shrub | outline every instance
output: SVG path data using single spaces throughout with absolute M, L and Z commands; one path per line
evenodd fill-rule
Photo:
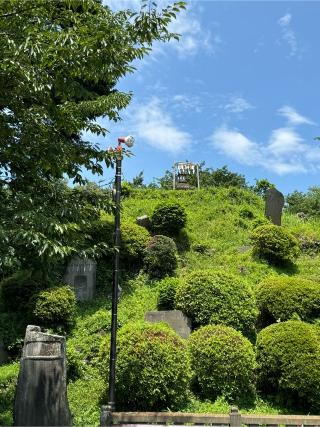
M 196 271 L 189 274 L 177 289 L 176 300 L 176 307 L 182 310 L 187 316 L 191 318 L 194 326 L 213 324 L 223 324 L 234 328 L 249 336 L 253 334 L 257 311 L 252 291 L 246 283 L 236 276 L 225 272 L 213 270 Z
M 129 223 L 123 222 L 121 229 L 121 250 L 123 251 L 121 256 L 130 260 L 142 260 L 144 253 L 146 247 L 150 239 L 150 234 L 145 228 L 133 223 Z
M 295 320 L 285 322 L 271 325 L 264 329 L 258 334 L 257 343 L 258 383 L 260 389 L 266 394 L 276 394 L 278 398 L 285 404 L 289 406 L 299 407 L 303 406 L 305 410 L 320 411 L 320 391 L 319 387 L 320 377 L 320 348 L 319 344 L 320 332 L 319 327 Z
M 0 366 L 0 426 L 7 426 L 12 425 L 13 421 L 13 411 L 15 391 L 16 387 L 19 369 L 19 363 L 13 364 Z
M 252 232 L 251 238 L 254 248 L 254 253 L 261 258 L 275 264 L 284 264 L 289 262 L 293 262 L 299 253 L 299 245 L 297 239 L 290 233 L 282 227 L 270 224 L 258 227 Z
M 16 312 L 21 312 L 26 313 L 29 308 L 29 302 L 32 296 L 36 294 L 40 289 L 43 289 L 43 285 L 41 286 L 40 282 L 33 277 L 31 270 L 23 270 L 3 280 L 0 284 L 1 298 L 4 304 L 5 309 Z
M 248 219 L 250 220 L 255 218 L 255 214 L 251 207 L 246 205 L 244 206 L 242 206 L 239 211 L 239 215 L 241 218 Z
M 116 391 L 118 404 L 122 410 L 163 410 L 168 408 L 173 409 L 186 400 L 189 382 L 191 375 L 189 357 L 184 340 L 165 324 L 150 324 L 142 323 L 128 324 L 120 329 L 118 343 Z
M 74 325 L 76 301 L 74 293 L 70 287 L 66 286 L 61 286 L 59 287 L 55 287 L 41 292 L 35 297 L 33 313 L 36 321 L 42 326 L 57 329 L 61 329 L 69 330 Z
M 177 267 L 177 249 L 174 241 L 170 238 L 166 236 L 160 235 L 154 235 L 150 241 L 145 251 L 144 262 L 144 267 L 147 273 L 153 278 L 161 278 L 167 275 L 172 275 Z
M 257 302 L 260 312 L 260 318 L 262 326 L 266 326 L 271 323 L 273 323 L 278 319 L 285 321 L 297 315 L 303 320 L 307 321 L 311 321 L 320 316 L 320 287 L 318 283 L 299 277 L 291 277 L 281 276 L 279 277 L 270 277 L 261 282 L 258 287 L 256 292 Z
M 238 402 L 251 400 L 255 394 L 255 377 L 254 373 L 255 365 L 255 356 L 252 344 L 239 332 L 230 327 L 218 325 L 210 325 L 201 328 L 191 334 L 189 341 L 189 345 L 191 357 L 191 365 L 194 372 L 196 386 L 204 397 L 214 400 L 219 396 L 223 396 L 229 401 L 233 401 Z
M 132 262 L 142 260 L 145 249 L 150 238 L 150 234 L 145 228 L 133 223 L 123 221 L 121 225 L 121 239 L 120 256 L 122 260 Z M 107 254 L 109 257 L 113 255 L 113 250 L 114 242 L 113 238 L 114 234 L 114 224 L 111 218 L 107 217 L 95 222 L 90 232 L 91 236 L 95 243 L 105 243 L 108 247 Z
M 180 204 L 176 203 L 169 203 L 168 202 L 157 205 L 151 217 L 151 222 L 153 230 L 157 233 L 171 236 L 177 234 L 185 226 L 186 222 L 186 213 L 184 208 Z
M 178 278 L 165 278 L 159 283 L 158 292 L 158 297 L 157 304 L 158 310 L 173 310 L 174 308 L 176 291 L 180 281 Z

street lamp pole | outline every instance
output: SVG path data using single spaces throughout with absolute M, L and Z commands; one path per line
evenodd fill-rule
M 128 147 L 132 147 L 135 139 L 131 136 L 128 137 L 118 138 L 118 142 L 116 160 L 115 189 L 115 194 L 114 198 L 115 204 L 114 239 L 114 250 L 113 271 L 112 294 L 112 308 L 111 331 L 110 356 L 109 369 L 109 387 L 107 411 L 109 412 L 109 421 L 111 426 L 112 420 L 112 413 L 115 409 L 115 391 L 116 369 L 116 358 L 117 354 L 116 350 L 117 330 L 118 293 L 119 289 L 119 260 L 121 236 L 120 226 L 121 198 L 121 186 L 122 164 L 122 143 L 126 144 Z

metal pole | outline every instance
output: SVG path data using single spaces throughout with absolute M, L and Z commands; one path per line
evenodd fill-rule
M 115 205 L 116 211 L 115 211 L 114 234 L 114 257 L 113 274 L 112 297 L 112 312 L 111 335 L 110 355 L 109 374 L 109 390 L 108 409 L 112 412 L 115 408 L 115 382 L 116 360 L 116 349 L 117 327 L 118 290 L 119 282 L 119 262 L 120 240 L 121 239 L 120 232 L 120 209 L 121 187 L 121 175 L 122 157 L 121 150 L 120 148 L 116 163 L 115 188 Z

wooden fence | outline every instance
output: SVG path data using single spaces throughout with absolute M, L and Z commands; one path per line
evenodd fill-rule
M 289 427 L 298 427 L 309 426 L 320 427 L 320 416 L 298 415 L 242 415 L 236 407 L 232 407 L 230 413 L 226 415 L 220 414 L 202 414 L 166 412 L 115 412 L 111 414 L 104 408 L 102 408 L 101 417 L 101 427 L 110 426 L 111 424 L 115 426 L 138 427 L 140 425 L 144 427 L 152 426 L 156 424 L 161 425 L 173 424 L 176 425 L 208 425 L 218 427 L 240 427 L 244 425 L 250 427 L 257 427 L 261 426 L 272 427 L 282 426 Z

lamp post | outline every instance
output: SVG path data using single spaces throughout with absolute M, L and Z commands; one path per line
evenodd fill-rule
M 119 266 L 120 244 L 121 239 L 120 230 L 120 212 L 121 190 L 122 158 L 122 144 L 124 144 L 128 147 L 132 147 L 134 143 L 134 138 L 131 136 L 118 138 L 118 145 L 116 149 L 117 153 L 116 162 L 115 187 L 115 210 L 114 233 L 114 254 L 113 271 L 112 294 L 112 308 L 111 331 L 110 358 L 109 369 L 109 389 L 107 410 L 110 412 L 110 425 L 112 421 L 112 412 L 115 408 L 115 382 L 116 360 L 117 317 L 118 301 L 119 275 Z

